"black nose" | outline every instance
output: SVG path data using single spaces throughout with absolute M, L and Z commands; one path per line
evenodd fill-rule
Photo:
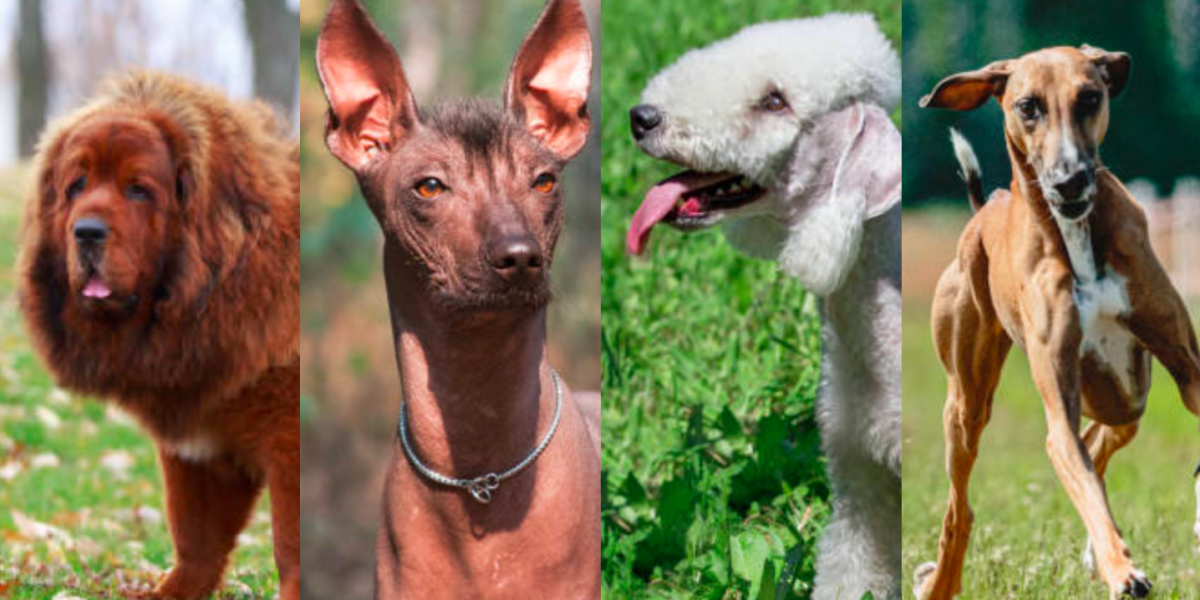
M 504 279 L 528 278 L 539 274 L 544 264 L 544 259 L 541 251 L 535 240 L 526 236 L 506 236 L 494 241 L 489 249 L 489 258 L 490 264 L 494 271 Z
M 661 123 L 662 119 L 660 112 L 653 105 L 637 105 L 630 110 L 630 117 L 632 133 L 636 140 L 640 140 L 649 132 L 654 129 Z
M 77 219 L 73 228 L 73 234 L 77 242 L 96 244 L 103 242 L 106 238 L 109 231 L 106 222 L 100 218 L 90 217 Z
M 1054 184 L 1055 191 L 1065 200 L 1070 201 L 1078 199 L 1082 194 L 1089 182 L 1089 176 L 1085 170 L 1079 170 L 1068 178 Z

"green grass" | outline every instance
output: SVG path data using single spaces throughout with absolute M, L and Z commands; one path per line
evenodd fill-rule
M 119 598 L 118 588 L 128 584 L 152 584 L 173 563 L 172 548 L 163 513 L 163 487 L 153 443 L 127 415 L 98 402 L 73 397 L 57 389 L 30 346 L 18 314 L 13 288 L 24 173 L 9 171 L 0 172 L 0 292 L 0 598 L 22 600 L 74 596 L 85 598 Z M 240 541 L 218 598 L 231 599 L 274 597 L 277 585 L 272 553 L 268 506 L 265 496 Z
M 889 0 L 822 1 L 764 0 L 749 3 L 739 0 L 655 2 L 606 2 L 602 16 L 601 88 L 602 142 L 603 482 L 602 577 L 606 599 L 671 598 L 800 598 L 808 596 L 813 573 L 814 547 L 829 513 L 829 493 L 812 406 L 818 387 L 820 354 L 819 325 L 815 300 L 768 263 L 741 258 L 714 230 L 686 236 L 667 230 L 657 232 L 648 258 L 633 261 L 623 250 L 628 221 L 648 187 L 675 169 L 637 152 L 629 135 L 626 115 L 648 78 L 688 49 L 722 38 L 751 23 L 842 10 L 872 10 L 895 43 L 899 40 L 900 4 Z
M 995 399 L 992 421 L 983 434 L 980 453 L 969 487 L 975 521 L 964 571 L 963 599 L 1016 598 L 1026 599 L 1101 598 L 1108 592 L 1102 584 L 1091 579 L 1079 558 L 1086 537 L 1084 528 L 1045 454 L 1046 427 L 1039 397 L 1029 376 L 1026 356 L 1015 348 L 1009 358 Z M 1156 599 L 1200 599 L 1200 567 L 1191 530 L 1195 513 L 1191 476 L 1200 442 L 1196 418 L 1186 411 L 1168 374 L 1156 364 L 1148 408 L 1136 440 L 1113 457 L 1106 476 L 1112 509 L 1138 567 L 1150 575 Z M 903 561 L 907 589 L 916 565 L 936 559 L 937 542 L 950 483 L 944 471 L 941 414 L 945 391 L 943 372 L 932 350 L 927 301 L 906 311 L 904 318 L 904 412 Z M 905 598 L 914 598 L 906 588 Z

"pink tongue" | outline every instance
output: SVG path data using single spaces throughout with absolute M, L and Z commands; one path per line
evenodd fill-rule
M 111 290 L 101 281 L 97 278 L 94 277 L 89 279 L 82 292 L 85 297 L 103 299 L 111 295 Z
M 673 210 L 677 201 L 686 191 L 704 186 L 728 177 L 728 174 L 702 173 L 688 170 L 678 174 L 659 183 L 650 190 L 632 219 L 627 236 L 627 250 L 634 255 L 642 255 L 649 240 L 651 229 Z

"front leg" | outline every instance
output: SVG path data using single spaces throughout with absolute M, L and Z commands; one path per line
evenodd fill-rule
M 1139 340 L 1166 368 L 1176 383 L 1185 406 L 1195 415 L 1200 416 L 1200 351 L 1195 333 L 1184 303 L 1157 262 L 1153 261 L 1144 267 L 1137 297 L 1142 300 L 1135 305 L 1129 319 L 1130 329 Z M 1197 513 L 1192 532 L 1200 545 L 1200 465 L 1193 473 L 1193 483 L 1196 499 Z
M 1101 578 L 1108 586 L 1113 600 L 1126 593 L 1140 599 L 1149 594 L 1151 585 L 1145 574 L 1135 568 L 1128 549 L 1114 522 L 1103 485 L 1080 435 L 1081 417 L 1081 396 L 1079 350 L 1082 337 L 1078 314 L 1073 302 L 1070 276 L 1035 280 L 1024 306 L 1029 307 L 1026 342 L 1033 379 L 1043 399 L 1048 428 L 1047 451 L 1057 474 L 1085 525 Z
M 300 452 L 298 436 L 299 425 L 297 414 L 293 413 L 283 419 L 289 423 L 278 429 L 267 448 L 268 453 L 266 466 L 267 484 L 270 494 L 272 527 L 275 558 L 280 581 L 280 600 L 300 600 L 300 594 L 300 484 Z
M 154 590 L 151 597 L 178 600 L 192 600 L 208 596 L 219 584 L 229 555 L 235 544 L 236 537 L 246 524 L 262 484 L 246 474 L 242 468 L 227 457 L 198 461 L 186 460 L 160 447 L 160 455 L 166 488 L 167 514 L 175 550 L 175 565 Z

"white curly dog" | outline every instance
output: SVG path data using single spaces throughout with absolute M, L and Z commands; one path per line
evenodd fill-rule
M 813 599 L 857 600 L 869 591 L 876 599 L 900 598 L 901 404 L 900 207 L 901 139 L 887 115 L 899 100 L 901 76 L 899 57 L 870 14 L 829 14 L 821 17 L 768 23 L 747 27 L 732 37 L 687 53 L 648 82 L 639 105 L 630 110 L 632 133 L 642 151 L 687 169 L 652 188 L 632 220 L 626 245 L 634 255 L 644 252 L 653 227 L 661 222 L 685 231 L 723 224 L 727 240 L 747 254 L 776 261 L 781 269 L 823 300 L 823 387 L 816 404 L 833 492 L 833 514 L 820 542 Z

